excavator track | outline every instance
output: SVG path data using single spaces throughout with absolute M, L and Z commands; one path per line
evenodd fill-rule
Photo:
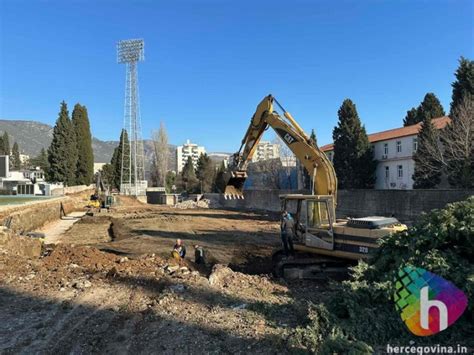
M 327 280 L 331 279 L 336 280 L 343 280 L 348 278 L 349 274 L 349 267 L 353 266 L 357 263 L 350 260 L 328 257 L 320 255 L 307 253 L 297 253 L 292 257 L 285 257 L 283 250 L 279 250 L 273 254 L 272 260 L 273 264 L 273 276 L 288 279 L 310 279 Z

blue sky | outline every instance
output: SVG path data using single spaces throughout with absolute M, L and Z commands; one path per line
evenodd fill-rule
M 350 98 L 356 103 L 359 114 L 369 133 L 400 126 L 407 110 L 419 104 L 426 92 L 434 92 L 448 111 L 454 74 L 460 55 L 473 59 L 473 1 L 380 1 L 228 1 L 224 0 L 180 1 L 138 1 L 72 0 L 66 1 L 0 0 L 0 118 L 36 120 L 51 124 L 56 120 L 60 101 L 66 100 L 71 110 L 76 101 L 87 106 L 94 136 L 104 140 L 117 139 L 122 125 L 125 78 L 125 67 L 116 63 L 116 42 L 121 39 L 145 38 L 145 61 L 139 64 L 139 75 L 143 136 L 147 137 L 164 120 L 172 143 L 179 144 L 188 138 L 205 146 L 210 151 L 236 151 L 255 108 L 265 95 L 272 92 L 308 132 L 315 127 L 320 144 L 329 143 L 337 120 L 337 111 L 344 98 Z

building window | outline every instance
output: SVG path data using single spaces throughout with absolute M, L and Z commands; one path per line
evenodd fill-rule
M 402 145 L 401 141 L 397 141 L 396 146 L 397 144 L 397 151 L 398 153 L 402 152 Z
M 389 173 L 390 175 L 389 170 L 389 166 L 386 166 L 385 169 L 385 178 L 388 179 L 389 177 Z
M 397 169 L 398 171 L 398 178 L 402 178 L 403 176 L 403 167 L 402 165 L 398 165 Z
M 418 148 L 418 141 L 416 137 L 414 138 L 413 139 L 413 151 L 415 154 Z
M 384 143 L 384 155 L 388 155 L 388 143 Z

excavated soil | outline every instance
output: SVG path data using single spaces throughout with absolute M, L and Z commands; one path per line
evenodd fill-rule
M 291 283 L 273 279 L 268 273 L 271 251 L 279 245 L 278 226 L 275 216 L 231 211 L 204 209 L 185 210 L 150 206 L 135 203 L 129 208 L 123 200 L 113 211 L 83 218 L 61 237 L 58 244 L 47 246 L 41 258 L 18 257 L 4 250 L 0 253 L 0 353 L 104 353 L 285 353 L 298 349 L 290 349 L 287 340 L 296 325 L 306 322 L 308 301 L 318 301 L 324 287 L 318 284 L 295 281 Z M 168 257 L 176 238 L 181 238 L 187 246 L 189 257 L 179 264 Z M 194 244 L 202 245 L 209 256 L 209 265 L 205 267 L 194 265 L 192 258 Z

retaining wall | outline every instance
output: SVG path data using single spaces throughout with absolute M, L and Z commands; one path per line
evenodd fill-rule
M 337 218 L 352 217 L 359 217 L 375 215 L 389 216 L 393 215 L 401 221 L 405 223 L 412 223 L 422 212 L 426 212 L 436 208 L 443 208 L 447 203 L 459 201 L 465 199 L 470 196 L 474 195 L 474 190 L 338 190 L 338 204 L 336 210 Z M 279 195 L 287 193 L 306 193 L 302 191 L 272 190 L 246 190 L 244 193 L 244 199 L 230 200 L 225 199 L 222 194 L 205 194 L 204 198 L 208 198 L 211 202 L 224 208 L 241 209 L 250 209 L 270 211 L 280 211 L 280 206 Z
M 27 232 L 36 230 L 47 223 L 61 218 L 61 204 L 66 214 L 74 211 L 83 209 L 86 206 L 91 194 L 93 193 L 93 189 L 86 189 L 81 192 L 65 196 L 48 199 L 46 200 L 34 201 L 20 205 L 10 206 L 5 206 L 0 209 L 0 222 L 3 222 L 7 217 L 12 217 L 11 230 L 14 232 Z

